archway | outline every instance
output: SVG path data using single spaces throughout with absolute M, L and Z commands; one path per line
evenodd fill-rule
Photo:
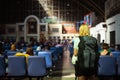
M 38 41 L 40 37 L 39 34 L 39 20 L 36 16 L 32 15 L 31 15 L 27 17 L 26 17 L 24 22 L 25 26 L 24 24 L 24 31 L 25 29 L 24 34 L 24 40 L 27 42 L 29 42 L 31 38 L 31 37 L 37 40 Z

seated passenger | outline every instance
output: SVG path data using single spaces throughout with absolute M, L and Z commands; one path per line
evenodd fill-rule
M 11 49 L 9 50 L 16 50 L 16 46 L 15 43 L 12 43 L 11 45 Z
M 34 55 L 34 52 L 32 46 L 28 46 L 26 50 L 26 54 L 30 54 L 28 55 L 32 56 Z
M 100 51 L 100 55 L 110 55 L 111 57 L 112 54 L 110 48 L 109 50 L 109 45 L 107 43 L 103 43 L 102 45 L 102 49 Z
M 47 45 L 45 45 L 44 50 L 45 51 L 49 51 L 50 49 L 51 48 Z
M 38 51 L 42 50 L 41 49 L 41 46 L 39 46 L 35 49 Z
M 28 58 L 29 56 L 33 56 L 34 54 L 33 55 L 33 51 L 32 47 L 28 46 L 27 50 L 26 48 L 26 53 L 23 53 L 19 52 L 14 55 L 17 56 L 22 56 L 26 57 L 26 62 L 28 62 Z

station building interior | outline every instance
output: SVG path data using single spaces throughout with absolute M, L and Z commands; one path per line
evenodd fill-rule
M 81 1 L 67 0 L 63 0 L 65 1 L 59 0 L 21 0 L 11 0 L 13 1 L 6 0 L 8 1 L 1 0 L 1 7 L 0 7 L 2 11 L 1 11 L 0 15 L 1 33 L 1 38 L 5 38 L 3 39 L 9 38 L 18 39 L 16 40 L 24 39 L 25 41 L 29 41 L 29 38 L 28 40 L 25 38 L 33 37 L 32 34 L 37 37 L 37 41 L 39 37 L 40 39 L 40 34 L 45 34 L 42 36 L 45 36 L 53 38 L 59 38 L 63 39 L 63 37 L 72 39 L 74 36 L 75 31 L 73 29 L 73 32 L 69 31 L 69 33 L 68 37 L 64 29 L 64 32 L 62 27 L 62 32 L 63 33 L 59 33 L 60 35 L 61 36 L 53 35 L 47 35 L 49 34 L 48 29 L 47 29 L 49 25 L 47 24 L 62 24 L 59 26 L 67 26 L 79 27 L 80 23 L 80 21 L 84 20 L 84 16 L 90 16 L 90 15 L 95 18 L 91 20 L 93 21 L 89 23 L 91 26 L 95 26 L 97 24 L 101 22 L 104 22 L 106 18 L 105 17 L 105 2 L 106 0 L 99 1 L 93 0 L 95 1 L 85 1 L 79 0 Z M 37 25 L 35 26 L 40 27 L 41 25 L 41 28 L 35 28 L 33 32 L 31 31 L 28 32 L 28 35 L 29 37 L 23 35 L 18 32 L 20 32 L 22 33 L 22 26 L 27 27 L 27 25 L 29 22 L 29 26 L 31 24 Z M 18 28 L 18 31 L 16 31 L 16 28 L 19 27 L 20 26 L 20 29 Z M 44 28 L 45 30 L 46 29 L 48 33 L 45 33 Z M 54 32 L 54 29 L 57 31 L 57 28 L 54 28 L 53 29 Z M 111 16 L 108 13 L 107 17 Z M 25 34 L 27 34 L 27 32 L 23 32 Z M 45 28 L 44 27 L 45 25 L 47 27 Z M 39 29 L 39 31 L 35 30 L 38 29 Z M 36 32 L 36 35 L 33 34 Z M 14 34 L 17 33 L 17 36 Z M 7 27 L 7 31 L 6 29 Z M 43 25 L 43 28 L 42 26 Z
M 82 21 L 84 21 L 91 27 L 95 27 L 98 25 L 103 27 L 107 29 L 108 32 L 105 32 L 105 37 L 103 36 L 97 37 L 99 34 L 103 35 L 100 33 L 100 30 L 96 31 L 96 34 L 91 31 L 91 35 L 95 35 L 96 39 L 98 37 L 98 40 L 101 43 L 103 39 L 104 41 L 110 44 L 113 43 L 118 45 L 117 41 L 118 43 L 117 33 L 115 38 L 114 40 L 107 39 L 110 38 L 109 34 L 111 30 L 106 27 L 111 26 L 114 21 L 107 20 L 110 18 L 111 18 L 116 15 L 119 14 L 119 0 L 115 1 L 111 0 L 107 1 L 108 0 L 99 0 L 101 1 L 94 0 L 90 1 L 86 1 L 78 0 L 80 1 L 70 0 L 63 0 L 65 1 L 59 0 L 11 0 L 13 1 L 5 0 L 1 0 L 0 3 L 0 7 L 1 11 L 0 16 L 0 39 L 13 39 L 16 41 L 25 40 L 23 41 L 29 42 L 31 37 L 39 41 L 40 37 L 44 36 L 46 40 L 47 39 L 50 38 L 55 39 L 53 38 L 57 39 L 60 38 L 62 42 L 63 39 L 71 39 L 77 36 L 78 30 L 80 25 Z M 113 35 L 114 35 L 114 31 L 110 34 Z M 67 26 L 69 26 L 69 30 L 68 28 Z M 33 28 L 34 30 L 31 29 Z M 118 33 L 117 31 L 115 32 Z M 60 31 L 59 29 L 60 27 Z M 58 35 L 59 33 L 59 37 Z
M 79 35 L 78 33 L 80 25 L 84 22 L 87 24 L 90 29 L 90 35 L 94 37 L 98 40 L 98 43 L 102 43 L 103 41 L 111 46 L 114 45 L 114 48 L 120 50 L 120 38 L 119 34 L 120 28 L 120 0 L 0 0 L 0 11 L 1 9 L 0 16 L 0 42 L 2 43 L 13 42 L 11 43 L 17 42 L 21 42 L 30 43 L 31 41 L 38 42 L 43 42 L 51 40 L 55 44 L 62 43 L 60 44 L 65 43 L 65 40 L 70 41 L 75 38 Z M 73 77 L 61 77 L 61 75 L 58 75 L 62 78 L 45 78 L 45 80 L 58 80 L 56 79 L 63 80 L 74 80 L 75 76 L 74 75 L 74 66 L 70 63 L 69 65 L 61 65 L 65 67 L 63 68 L 68 68 L 68 73 Z M 62 53 L 67 53 L 63 51 L 67 49 L 65 48 L 67 47 L 63 48 Z M 53 76 L 57 77 L 56 76 L 56 75 L 53 69 Z M 54 66 L 59 66 L 60 68 L 60 64 L 54 64 Z M 59 54 L 58 58 L 60 58 L 61 60 L 61 54 Z M 62 55 L 67 56 L 66 60 L 68 56 L 67 54 L 62 54 Z M 67 63 L 63 61 L 63 56 L 61 64 L 62 63 Z M 70 60 L 67 60 L 68 64 L 71 60 L 70 56 Z M 66 74 L 67 76 L 67 72 L 66 70 Z M 58 62 L 60 62 L 59 59 Z

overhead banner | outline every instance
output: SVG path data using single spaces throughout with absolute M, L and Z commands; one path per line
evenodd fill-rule
M 84 16 L 84 22 L 90 27 L 92 27 L 93 23 L 93 18 L 92 20 L 94 13 L 92 12 Z
M 62 30 L 63 34 L 76 34 L 77 33 L 75 23 L 63 23 L 62 26 L 63 24 L 63 29 Z

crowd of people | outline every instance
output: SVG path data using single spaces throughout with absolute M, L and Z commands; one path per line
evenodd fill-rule
M 47 40 L 42 42 L 31 41 L 30 43 L 22 42 L 16 43 L 18 42 L 4 42 L 0 41 L 0 54 L 3 55 L 4 55 L 5 51 L 7 50 L 11 50 L 15 51 L 20 50 L 24 50 L 25 52 L 25 54 L 21 53 L 23 52 L 18 52 L 14 55 L 17 56 L 24 56 L 26 57 L 26 61 L 27 61 L 27 57 L 29 56 L 33 56 L 34 54 L 34 50 L 45 51 L 51 50 L 50 49 L 50 47 L 57 46 L 61 45 L 68 48 L 70 52 L 70 56 L 73 60 L 73 57 L 77 58 L 74 60 L 75 70 L 75 76 L 78 77 L 78 80 L 96 80 L 96 74 L 98 70 L 97 69 L 99 57 L 102 56 L 108 55 L 112 56 L 112 51 L 114 50 L 115 52 L 115 47 L 112 47 L 108 44 L 104 42 L 99 46 L 99 45 L 96 38 L 95 38 L 91 36 L 90 35 L 90 31 L 87 25 L 83 23 L 84 24 L 81 24 L 79 31 L 79 37 L 77 37 L 74 39 L 70 41 L 71 40 L 65 40 L 65 42 L 61 44 L 59 43 L 61 42 L 55 43 L 54 42 L 54 41 Z M 94 52 L 96 56 L 97 54 L 97 60 L 95 56 L 91 58 L 93 59 L 91 64 L 95 64 L 94 66 L 87 68 L 83 65 L 87 65 L 87 63 L 84 64 L 85 61 L 90 59 L 88 59 L 88 58 L 92 57 L 87 55 L 94 55 L 90 53 L 92 52 L 93 54 Z M 94 60 L 95 58 L 95 62 Z

